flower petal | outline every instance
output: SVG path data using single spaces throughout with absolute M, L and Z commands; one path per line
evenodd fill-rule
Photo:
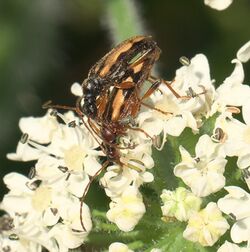
M 246 218 L 245 218 L 236 222 L 231 229 L 231 237 L 234 243 L 240 243 L 244 241 L 248 241 L 250 236 L 249 231 L 250 233 L 250 217 Z
M 57 211 L 50 208 L 47 208 L 44 213 L 43 216 L 43 221 L 46 226 L 51 226 L 55 225 L 58 221 L 60 217 L 59 213 Z
M 25 192 L 29 192 L 30 194 L 30 189 L 26 186 L 27 182 L 31 181 L 25 176 L 21 174 L 15 172 L 11 172 L 11 173 L 5 175 L 3 179 L 3 180 L 7 187 L 11 192 L 13 194 L 19 195 L 24 193 Z
M 228 85 L 232 85 L 233 86 L 242 84 L 244 79 L 244 70 L 242 64 L 239 60 L 235 59 L 230 62 L 236 65 L 231 75 L 224 80 L 224 83 Z
M 239 187 L 233 186 L 225 187 L 225 189 L 230 193 L 218 201 L 218 206 L 220 210 L 227 214 L 233 214 L 237 220 L 250 216 L 250 210 L 249 206 L 250 204 L 250 195 L 245 191 Z
M 42 154 L 42 151 L 39 150 L 32 147 L 27 144 L 22 144 L 24 143 L 19 142 L 17 146 L 16 153 L 8 153 L 7 156 L 8 159 L 16 161 L 25 161 L 23 162 L 35 160 L 39 158 Z
M 51 140 L 52 135 L 54 131 L 58 128 L 58 124 L 55 117 L 51 116 L 49 110 L 48 112 L 44 117 L 40 117 L 34 118 L 36 117 L 31 117 L 21 118 L 19 122 L 19 126 L 21 130 L 23 133 L 27 133 L 31 139 L 40 143 L 49 143 Z
M 238 157 L 237 164 L 240 169 L 244 169 L 248 167 L 249 167 L 250 163 L 250 153 L 245 153 L 247 154 L 243 154 L 243 155 Z
M 225 243 L 219 248 L 217 252 L 250 252 L 250 249 L 244 247 L 240 247 L 236 244 L 231 243 L 227 241 L 225 241 Z
M 247 62 L 250 58 L 250 41 L 249 41 L 241 47 L 238 51 L 237 53 L 237 57 L 240 61 L 244 63 Z
M 242 115 L 244 120 L 246 124 L 250 126 L 250 96 L 249 99 L 246 100 L 242 107 Z
M 88 175 L 93 176 L 95 175 L 97 171 L 101 169 L 102 165 L 97 161 L 95 157 L 91 156 L 87 156 L 84 160 L 84 170 Z
M 229 7 L 233 1 L 234 0 L 205 0 L 205 4 L 209 6 L 214 9 L 219 10 L 220 10 L 220 11 L 225 9 Z

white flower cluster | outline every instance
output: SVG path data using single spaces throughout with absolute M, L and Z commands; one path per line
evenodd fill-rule
M 169 220 L 169 218 L 174 218 L 180 221 L 188 221 L 188 224 L 183 234 L 184 238 L 199 243 L 204 246 L 212 246 L 226 231 L 230 227 L 226 220 L 222 215 L 222 212 L 234 218 L 236 221 L 231 230 L 231 238 L 234 243 L 248 242 L 250 245 L 250 194 L 238 186 L 229 186 L 225 187 L 226 181 L 224 173 L 227 162 L 226 157 L 230 157 L 234 156 L 238 157 L 237 166 L 243 170 L 246 183 L 250 190 L 250 86 L 243 84 L 244 78 L 244 73 L 242 62 L 248 61 L 250 57 L 250 42 L 248 42 L 237 52 L 237 58 L 232 61 L 236 66 L 233 72 L 216 90 L 212 86 L 212 81 L 210 81 L 208 64 L 204 64 L 206 58 L 201 55 L 197 55 L 191 60 L 191 64 L 177 71 L 177 75 L 176 79 L 178 84 L 178 73 L 185 70 L 185 76 L 182 83 L 189 82 L 188 86 L 194 90 L 199 86 L 204 86 L 209 94 L 210 100 L 203 99 L 203 105 L 200 100 L 200 96 L 194 98 L 192 101 L 198 100 L 192 110 L 187 110 L 192 113 L 190 117 L 195 122 L 193 127 L 188 123 L 181 125 L 181 117 L 183 122 L 183 110 L 179 110 L 179 124 L 175 123 L 175 132 L 181 133 L 184 127 L 190 127 L 193 131 L 195 133 L 199 127 L 202 116 L 209 119 L 212 116 L 216 117 L 214 128 L 214 134 L 211 136 L 205 134 L 200 137 L 195 148 L 195 156 L 191 155 L 183 146 L 179 147 L 181 155 L 181 162 L 174 167 L 174 175 L 180 178 L 192 191 L 180 187 L 173 191 L 163 190 L 161 197 L 163 202 L 162 211 L 164 220 Z M 201 201 L 201 197 L 205 197 L 217 192 L 223 188 L 227 189 L 228 193 L 224 198 L 219 199 L 218 203 L 210 202 L 204 209 L 200 210 Z M 226 242 L 218 251 L 250 251 L 250 248 L 243 248 L 231 243 Z M 244 122 L 236 119 L 234 115 L 242 112 Z M 170 132 L 168 127 L 168 134 L 177 135 Z M 160 99 L 161 105 L 164 98 Z M 187 105 L 184 101 L 178 101 Z M 172 107 L 168 105 L 165 109 Z M 196 70 L 201 66 L 200 71 Z M 166 131 L 163 127 L 161 131 Z
M 18 144 L 16 152 L 7 155 L 8 159 L 19 161 L 36 161 L 35 165 L 31 170 L 31 177 L 29 178 L 17 173 L 11 173 L 4 176 L 4 181 L 9 190 L 8 194 L 4 196 L 0 206 L 7 214 L 11 227 L 5 228 L 0 241 L 3 248 L 11 248 L 11 252 L 17 247 L 24 247 L 23 252 L 30 248 L 36 248 L 31 251 L 40 251 L 42 246 L 50 251 L 67 251 L 80 246 L 84 241 L 92 227 L 90 212 L 87 205 L 83 204 L 81 216 L 85 230 L 83 230 L 80 217 L 80 200 L 94 175 L 102 169 L 102 165 L 98 160 L 106 154 L 99 150 L 99 145 L 94 139 L 86 127 L 82 125 L 80 119 L 71 112 L 63 114 L 50 110 L 44 117 L 36 118 L 31 117 L 20 119 L 19 126 L 24 135 Z M 151 143 L 149 139 L 142 138 L 132 133 L 120 141 L 131 142 L 135 145 L 134 149 L 125 148 L 121 150 L 122 162 L 128 166 L 123 168 L 116 164 L 108 166 L 105 173 L 100 182 L 104 186 L 106 194 L 111 198 L 110 209 L 107 213 L 108 220 L 115 223 L 121 230 L 127 232 L 132 230 L 146 211 L 141 194 L 138 189 L 142 183 L 153 181 L 153 176 L 148 170 L 154 166 L 154 162 L 151 156 Z M 81 95 L 80 84 L 73 84 L 72 92 L 77 95 Z M 9 238 L 13 233 L 16 237 L 15 241 Z
M 250 41 L 237 52 L 237 58 L 232 61 L 236 66 L 233 72 L 216 90 L 210 75 L 208 60 L 202 53 L 189 60 L 182 58 L 183 66 L 177 70 L 175 79 L 168 87 L 162 84 L 159 91 L 153 94 L 150 101 L 156 109 L 145 109 L 140 112 L 135 122 L 142 131 L 128 130 L 128 134 L 120 138 L 120 158 L 124 166 L 114 163 L 108 166 L 100 180 L 106 194 L 111 200 L 106 218 L 117 225 L 120 230 L 127 232 L 133 230 L 144 214 L 146 210 L 139 188 L 144 183 L 152 182 L 154 178 L 150 170 L 155 165 L 152 156 L 152 146 L 155 145 L 160 151 L 169 136 L 179 137 L 186 128 L 190 128 L 196 135 L 206 119 L 217 117 L 212 137 L 206 134 L 199 137 L 194 156 L 182 146 L 180 146 L 181 162 L 174 167 L 173 174 L 191 189 L 180 187 L 173 191 L 163 190 L 161 197 L 163 202 L 162 211 L 165 222 L 170 218 L 189 222 L 183 234 L 186 239 L 199 243 L 203 246 L 212 246 L 230 227 L 221 212 L 234 217 L 236 221 L 231 230 L 231 237 L 234 243 L 250 242 L 250 195 L 241 188 L 234 186 L 225 187 L 226 180 L 224 173 L 227 162 L 226 156 L 238 156 L 237 166 L 245 172 L 245 179 L 250 189 L 250 87 L 243 84 L 244 74 L 242 63 L 250 59 Z M 90 212 L 88 206 L 84 203 L 80 212 L 81 199 L 93 178 L 102 171 L 102 160 L 105 154 L 81 120 L 72 112 L 62 114 L 50 110 L 43 118 L 22 118 L 18 124 L 23 134 L 15 153 L 8 154 L 9 159 L 20 161 L 36 161 L 29 178 L 17 173 L 7 174 L 3 179 L 9 191 L 2 200 L 0 208 L 7 213 L 0 220 L 0 245 L 7 251 L 40 251 L 43 247 L 50 251 L 63 252 L 80 246 L 85 240 L 92 227 Z M 229 194 L 217 202 L 209 202 L 206 207 L 201 210 L 202 198 L 225 188 Z M 131 251 L 126 244 L 114 243 L 109 246 L 109 251 Z M 83 96 L 80 84 L 74 84 L 71 92 L 77 96 Z M 244 123 L 235 118 L 234 114 L 242 112 Z M 228 241 L 218 251 L 223 251 L 231 245 Z M 161 144 L 151 141 L 163 135 Z M 148 139 L 147 134 L 153 137 Z M 127 149 L 126 146 L 135 146 Z
M 82 217 L 86 230 L 84 232 L 80 222 L 80 204 L 79 197 L 81 197 L 85 188 L 89 181 L 89 175 L 94 174 L 100 165 L 97 161 L 97 158 L 100 153 L 95 150 L 97 146 L 95 142 L 89 137 L 85 128 L 80 126 L 73 127 L 69 127 L 68 123 L 73 120 L 78 120 L 71 112 L 64 115 L 58 114 L 65 123 L 60 123 L 48 112 L 43 118 L 24 118 L 20 120 L 19 126 L 24 134 L 17 148 L 16 153 L 8 154 L 8 158 L 15 160 L 28 161 L 37 160 L 35 167 L 31 169 L 30 179 L 18 173 L 12 173 L 8 174 L 4 177 L 4 181 L 9 191 L 4 197 L 0 205 L 0 208 L 6 212 L 5 220 L 8 220 L 9 225 L 3 227 L 1 231 L 1 237 L 0 241 L 2 250 L 11 251 L 41 251 L 41 247 L 45 248 L 49 251 L 68 251 L 69 248 L 75 248 L 80 246 L 87 236 L 92 227 L 92 223 L 88 206 L 83 203 Z

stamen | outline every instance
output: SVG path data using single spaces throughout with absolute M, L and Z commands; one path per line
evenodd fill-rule
M 54 216 L 58 213 L 58 209 L 56 208 L 50 208 L 50 209 Z
M 39 187 L 42 181 L 40 180 L 36 180 L 30 183 L 29 181 L 25 183 L 27 184 L 25 184 L 30 190 L 34 191 Z
M 235 221 L 236 220 L 236 216 L 232 213 L 229 213 L 229 216 Z
M 33 179 L 36 175 L 36 171 L 35 167 L 32 167 L 29 172 L 28 177 L 29 179 Z
M 11 252 L 11 248 L 8 244 L 7 246 L 5 246 L 1 249 L 3 249 L 3 252 Z
M 68 181 L 69 177 L 70 179 L 71 173 L 68 173 L 67 177 L 66 177 L 65 181 Z
M 167 133 L 165 129 L 164 128 L 163 135 L 161 142 L 161 146 L 160 144 L 159 146 L 157 142 L 157 146 L 153 146 L 158 150 L 161 151 L 164 147 L 165 143 L 167 140 Z M 160 137 L 161 136 L 157 136 L 156 138 Z M 157 138 L 156 141 L 158 141 Z
M 74 121 L 76 120 L 72 121 L 68 123 L 68 127 L 70 127 L 75 128 L 76 126 L 76 122 Z
M 190 61 L 187 57 L 183 56 L 181 58 L 180 56 L 179 62 L 184 66 L 189 66 L 190 65 Z
M 9 235 L 9 239 L 13 241 L 19 240 L 19 236 L 16 234 L 14 233 Z
M 31 140 L 28 140 L 28 144 L 32 147 L 36 148 L 36 149 L 41 151 L 47 154 L 52 154 L 54 153 L 50 153 L 48 150 L 48 148 L 40 144 L 39 144 L 33 140 L 29 139 Z
M 197 95 L 191 87 L 189 87 L 187 93 L 187 95 L 192 97 L 193 98 L 197 96 Z
M 26 133 L 24 133 L 21 137 L 20 142 L 23 144 L 27 143 L 29 135 Z
M 68 167 L 64 166 L 58 166 L 58 169 L 64 173 L 66 173 L 68 171 Z
M 163 139 L 162 141 L 160 135 L 159 135 L 154 137 L 153 145 L 158 151 L 162 146 Z
M 50 106 L 52 102 L 50 99 L 49 101 L 45 102 L 42 106 L 43 109 L 47 109 L 51 107 Z
M 8 215 L 6 214 L 0 217 L 0 230 L 3 231 L 8 231 L 12 229 L 13 227 L 14 229 L 13 219 Z
M 215 129 L 213 135 L 211 137 L 212 140 L 218 143 L 219 142 L 223 142 L 221 143 L 225 142 L 226 138 L 226 134 L 222 129 L 218 127 L 218 128 Z
M 239 108 L 232 106 L 227 106 L 226 110 L 231 113 L 236 114 L 242 113 L 241 112 L 241 110 Z
M 250 173 L 249 168 L 249 167 L 242 170 L 243 176 L 246 180 L 247 179 L 250 177 Z
M 56 117 L 58 112 L 57 111 L 56 109 L 53 109 L 50 113 L 51 116 Z
M 68 124 L 68 120 L 66 119 L 64 115 L 58 112 L 57 113 L 57 117 L 58 117 L 67 125 Z

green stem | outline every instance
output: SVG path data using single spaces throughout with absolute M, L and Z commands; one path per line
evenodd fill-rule
M 107 23 L 112 35 L 113 43 L 117 44 L 126 39 L 132 36 L 138 35 L 142 35 L 145 33 L 144 30 L 142 23 L 140 20 L 139 14 L 135 3 L 133 0 L 108 0 L 107 2 L 106 0 L 107 19 Z

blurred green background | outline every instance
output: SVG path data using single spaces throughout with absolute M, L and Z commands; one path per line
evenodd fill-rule
M 81 82 L 87 75 L 88 69 L 112 47 L 113 43 L 110 21 L 111 15 L 107 10 L 108 5 L 117 1 L 115 0 L 70 0 L 38 0 L 28 1 L 18 0 L 12 1 L 0 0 L 0 150 L 0 171 L 1 177 L 13 170 L 27 174 L 33 163 L 23 163 L 6 160 L 6 153 L 15 151 L 16 146 L 21 134 L 18 127 L 19 118 L 27 116 L 41 116 L 46 112 L 40 107 L 44 102 L 51 99 L 56 103 L 73 105 L 75 100 L 70 91 L 70 87 L 73 82 Z M 162 50 L 158 65 L 158 70 L 161 76 L 168 79 L 173 79 L 176 69 L 180 67 L 179 56 L 191 57 L 198 53 L 204 53 L 209 59 L 212 77 L 219 83 L 232 72 L 233 66 L 230 62 L 235 56 L 238 49 L 250 39 L 250 0 L 236 0 L 227 10 L 220 12 L 212 9 L 204 5 L 203 0 L 136 0 L 136 6 L 142 19 L 141 24 L 146 30 L 145 34 L 152 35 Z M 244 65 L 246 74 L 245 83 L 250 83 L 250 63 Z M 115 13 L 116 17 L 126 18 L 127 12 Z M 7 192 L 1 180 L 1 194 Z

